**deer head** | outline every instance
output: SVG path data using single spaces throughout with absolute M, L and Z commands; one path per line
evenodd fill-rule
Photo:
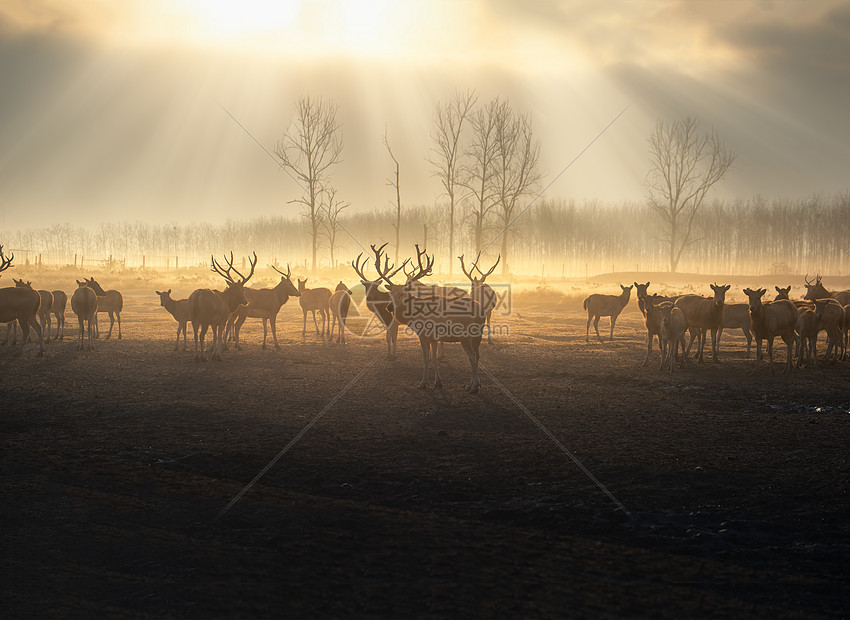
M 291 281 L 291 270 L 288 263 L 286 272 L 279 270 L 276 266 L 272 265 L 272 269 L 281 275 L 280 283 L 274 288 L 282 287 L 284 292 L 289 295 L 296 296 L 300 296 L 300 292 L 296 286 Z
M 807 292 L 803 299 L 813 300 L 831 297 L 831 293 L 825 289 L 821 281 L 821 276 L 818 274 L 814 283 L 810 282 L 806 273 L 805 280 L 805 284 Z
M 247 276 L 243 276 L 233 265 L 233 254 L 231 251 L 229 260 L 225 257 L 227 268 L 222 268 L 215 258 L 211 256 L 212 264 L 211 270 L 224 278 L 227 283 L 227 288 L 224 294 L 230 301 L 228 302 L 231 306 L 231 311 L 236 307 L 247 302 L 243 290 L 244 286 L 253 276 L 257 260 L 256 252 L 253 252 L 253 260 L 249 259 L 251 270 Z M 239 279 L 235 279 L 232 274 L 236 274 Z
M 396 289 L 400 286 L 392 282 L 391 278 L 400 271 L 402 271 L 410 261 L 409 258 L 404 261 L 400 267 L 396 268 L 391 264 L 390 266 L 388 257 L 382 254 L 387 242 L 378 248 L 371 244 L 371 248 L 375 256 L 375 267 L 380 279 L 384 281 L 390 288 L 395 287 Z M 409 275 L 405 270 L 407 277 L 407 285 L 430 273 L 430 266 L 432 262 L 425 261 L 428 265 L 427 269 L 422 266 L 418 245 L 416 246 L 419 260 L 419 269 L 418 274 L 415 268 Z M 383 267 L 381 261 L 382 255 L 383 257 Z

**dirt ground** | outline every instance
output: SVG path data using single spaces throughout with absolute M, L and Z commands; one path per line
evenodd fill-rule
M 741 332 L 724 334 L 720 363 L 697 364 L 672 374 L 657 371 L 658 351 L 644 368 L 644 328 L 634 297 L 617 324 L 614 342 L 586 342 L 582 310 L 517 297 L 513 313 L 498 320 L 510 330 L 482 347 L 482 390 L 475 396 L 463 391 L 469 367 L 458 345 L 447 347 L 443 390 L 415 390 L 421 376 L 421 353 L 412 336 L 401 338 L 397 363 L 386 362 L 383 337 L 349 338 L 346 345 L 327 344 L 311 331 L 303 338 L 297 299 L 291 299 L 278 316 L 280 350 L 261 350 L 262 324 L 250 318 L 242 330 L 243 350 L 226 352 L 222 363 L 195 364 L 192 352 L 172 351 L 177 326 L 151 291 L 126 294 L 121 339 L 99 340 L 93 353 L 74 351 L 75 317 L 69 310 L 65 341 L 49 343 L 45 357 L 0 346 L 0 436 L 2 440 L 2 598 L 7 617 L 192 618 L 467 617 L 846 617 L 850 608 L 850 497 L 850 361 L 770 377 L 764 365 L 751 377 Z M 599 486 L 561 448 L 579 460 Z

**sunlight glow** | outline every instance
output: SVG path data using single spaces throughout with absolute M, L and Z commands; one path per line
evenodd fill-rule
M 230 0 L 180 0 L 177 13 L 185 13 L 191 20 L 191 24 L 198 34 L 214 37 L 224 35 L 249 35 L 253 33 L 280 29 L 289 26 L 297 17 L 301 4 L 300 0 L 241 0 L 237 2 Z

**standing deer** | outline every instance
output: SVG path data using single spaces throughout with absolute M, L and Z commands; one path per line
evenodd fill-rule
M 39 289 L 38 292 L 40 299 L 40 304 L 38 314 L 39 321 L 42 328 L 42 333 L 44 342 L 50 342 L 51 319 L 50 315 L 53 304 L 53 295 L 50 291 Z M 16 287 L 21 288 L 28 288 L 34 291 L 31 281 L 24 282 L 22 279 L 17 279 L 13 278 Z M 9 326 L 14 329 L 14 322 Z
M 812 308 L 800 308 L 795 328 L 797 335 L 796 339 L 797 359 L 796 366 L 797 368 L 810 363 L 812 367 L 816 367 L 817 353 L 817 337 L 819 330 L 819 324 L 822 317 L 823 303 L 819 301 L 820 309 L 817 304 Z M 818 310 L 821 311 L 819 315 Z
M 207 329 L 212 328 L 213 336 L 213 349 L 212 360 L 221 362 L 221 352 L 226 324 L 229 317 L 240 304 L 245 304 L 244 285 L 253 276 L 257 260 L 256 252 L 253 253 L 253 260 L 249 260 L 251 269 L 247 276 L 243 276 L 233 265 L 233 253 L 231 252 L 229 261 L 225 258 L 227 269 L 222 268 L 215 258 L 211 257 L 212 265 L 211 270 L 224 278 L 227 283 L 227 287 L 224 292 L 210 289 L 197 289 L 188 297 L 189 317 L 193 326 L 196 362 L 207 362 L 203 348 Z M 232 273 L 236 274 L 239 279 L 234 279 Z M 199 329 L 200 331 L 200 349 L 199 346 Z
M 816 281 L 813 283 L 809 281 L 806 274 L 804 279 L 807 292 L 803 299 L 814 301 L 818 299 L 831 298 L 836 299 L 842 306 L 850 304 L 850 290 L 834 292 L 829 292 L 823 285 L 821 275 L 816 275 Z
M 756 340 L 756 358 L 750 374 L 754 374 L 762 357 L 762 341 L 767 338 L 767 346 L 770 375 L 773 376 L 773 341 L 776 336 L 780 336 L 787 346 L 787 359 L 785 367 L 787 371 L 791 371 L 792 345 L 796 339 L 795 332 L 798 315 L 797 307 L 788 300 L 776 300 L 772 302 L 762 303 L 762 298 L 767 291 L 763 289 L 753 290 L 747 288 L 743 290 L 749 300 L 749 308 L 751 320 L 751 328 Z
M 720 326 L 717 331 L 717 337 L 718 349 L 724 328 L 740 328 L 742 331 L 747 341 L 747 349 L 746 356 L 749 360 L 753 336 L 750 327 L 749 305 L 745 303 L 727 304 L 724 303 L 722 314 L 722 321 Z
M 322 287 L 314 289 L 310 289 L 306 288 L 307 278 L 303 280 L 298 279 L 299 303 L 302 309 L 303 315 L 303 325 L 302 336 L 306 335 L 306 320 L 308 312 L 312 312 L 315 328 L 317 334 L 325 335 L 329 317 L 329 301 L 332 293 L 329 289 Z M 321 333 L 319 330 L 316 318 L 316 310 L 320 313 L 323 323 Z
M 486 317 L 486 325 L 488 340 L 488 344 L 491 343 L 491 315 L 497 304 L 498 298 L 495 292 L 490 286 L 485 283 L 486 278 L 491 275 L 500 261 L 500 254 L 498 255 L 497 260 L 489 270 L 485 273 L 477 266 L 480 259 L 481 253 L 480 251 L 468 272 L 464 264 L 464 255 L 459 256 L 462 271 L 469 280 L 471 285 L 470 296 L 481 305 Z M 475 278 L 473 274 L 476 269 L 480 275 L 480 278 Z
M 92 339 L 92 323 L 96 322 L 97 308 L 99 299 L 94 290 L 90 288 L 85 280 L 83 282 L 77 281 L 78 288 L 73 294 L 71 300 L 72 311 L 77 315 L 79 328 L 76 350 L 84 351 L 85 323 L 88 322 L 88 347 L 90 351 L 94 350 Z
M 331 315 L 331 326 L 329 334 L 329 341 L 333 339 L 333 333 L 338 324 L 339 329 L 337 337 L 337 343 L 345 344 L 346 319 L 348 314 L 351 302 L 351 291 L 341 280 L 337 286 L 329 301 L 329 307 Z
M 15 287 L 0 288 L 0 323 L 11 323 L 17 320 L 21 328 L 22 334 L 21 351 L 25 345 L 31 329 L 37 334 L 40 350 L 39 355 L 44 355 L 45 349 L 42 337 L 42 329 L 37 320 L 37 316 L 42 299 L 38 293 L 30 288 Z M 0 245 L 0 272 L 4 271 L 11 267 L 14 255 L 5 258 Z
M 599 333 L 598 327 L 598 323 L 601 317 L 610 316 L 610 335 L 609 339 L 613 341 L 613 332 L 616 320 L 619 315 L 628 303 L 633 285 L 627 287 L 620 285 L 622 292 L 619 296 L 614 295 L 592 294 L 584 300 L 583 305 L 588 314 L 586 334 L 586 342 L 589 342 L 589 328 L 592 320 L 599 341 L 604 342 Z
M 698 362 L 703 362 L 703 353 L 707 338 L 706 332 L 710 330 L 712 338 L 712 354 L 714 362 L 718 362 L 717 352 L 718 344 L 717 332 L 722 324 L 723 309 L 725 301 L 725 295 L 731 285 L 719 286 L 715 284 L 710 285 L 714 294 L 713 298 L 702 297 L 697 295 L 683 295 L 676 300 L 674 305 L 682 310 L 685 316 L 691 336 L 687 349 L 686 355 L 688 354 L 695 339 L 699 337 L 698 356 Z
M 394 284 L 390 278 L 405 267 L 408 259 L 398 268 L 394 268 L 383 254 L 386 243 L 379 248 L 372 247 L 375 258 L 375 268 L 389 290 L 393 305 L 393 314 L 397 323 L 410 327 L 418 336 L 423 355 L 423 378 L 418 387 L 424 390 L 428 385 L 429 366 L 433 358 L 435 379 L 434 388 L 443 387 L 438 368 L 437 349 L 438 342 L 460 342 L 470 362 L 472 377 L 465 389 L 473 394 L 479 392 L 480 382 L 478 373 L 480 344 L 485 322 L 485 314 L 480 304 L 470 297 L 446 297 L 438 295 L 419 296 L 416 287 L 411 283 L 431 274 L 434 259 L 416 246 L 418 264 L 408 276 L 406 284 Z M 426 260 L 425 266 L 421 263 L 423 255 Z M 380 261 L 383 255 L 383 267 Z
M 52 290 L 53 300 L 51 311 L 56 318 L 56 328 L 59 335 L 55 338 L 59 340 L 64 340 L 65 314 L 68 298 L 67 294 L 61 290 Z
M 647 350 L 645 358 L 641 366 L 645 366 L 648 362 L 652 349 L 653 340 L 657 336 L 663 364 L 664 352 L 662 340 L 662 318 L 663 320 L 662 306 L 666 305 L 673 306 L 672 301 L 667 301 L 655 294 L 645 296 L 644 303 L 644 308 L 645 324 L 647 332 L 646 342 L 647 344 Z
M 669 363 L 669 372 L 673 372 L 674 359 L 679 359 L 680 369 L 688 358 L 685 354 L 685 335 L 688 325 L 684 314 L 681 309 L 669 302 L 661 303 L 661 309 L 662 316 L 661 325 L 662 359 L 658 370 L 663 370 L 665 365 Z M 678 354 L 681 346 L 681 355 Z
M 118 340 L 122 339 L 120 314 L 123 308 L 123 296 L 119 291 L 115 290 L 106 291 L 101 286 L 93 277 L 86 280 L 90 289 L 94 290 L 98 297 L 98 307 L 97 312 L 101 313 L 105 312 L 109 314 L 110 322 L 110 327 L 106 339 L 110 338 L 115 321 L 117 316 L 118 328 Z M 99 330 L 97 318 L 95 316 L 95 337 L 99 339 Z
M 275 271 L 282 276 L 279 283 L 274 288 L 253 289 L 245 287 L 244 292 L 247 304 L 238 306 L 228 321 L 228 331 L 232 328 L 236 350 L 241 350 L 239 339 L 241 327 L 247 318 L 258 318 L 262 319 L 264 335 L 262 349 L 266 349 L 268 329 L 270 324 L 275 349 L 280 349 L 276 334 L 276 319 L 281 307 L 287 302 L 290 296 L 301 296 L 300 292 L 291 281 L 291 271 L 288 264 L 285 273 L 272 266 Z
M 395 360 L 397 352 L 398 323 L 394 320 L 392 300 L 390 294 L 379 289 L 381 283 L 380 278 L 376 280 L 369 280 L 365 275 L 365 268 L 368 263 L 368 258 L 361 260 L 362 252 L 351 264 L 365 290 L 365 299 L 367 308 L 372 312 L 386 329 L 387 360 Z
M 178 323 L 176 339 L 174 351 L 179 349 L 180 337 L 181 331 L 183 334 L 183 351 L 187 351 L 187 326 L 189 319 L 189 314 L 188 299 L 180 299 L 176 300 L 171 297 L 171 288 L 164 292 L 156 291 L 156 293 L 160 298 L 161 304 L 173 317 Z

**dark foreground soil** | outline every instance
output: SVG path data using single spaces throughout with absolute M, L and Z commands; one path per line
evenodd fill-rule
M 7 617 L 211 618 L 422 617 L 842 617 L 850 613 L 850 497 L 850 362 L 769 377 L 765 365 L 751 377 L 741 335 L 724 335 L 720 363 L 697 364 L 673 375 L 657 371 L 657 351 L 646 368 L 643 329 L 634 301 L 620 319 L 613 343 L 585 342 L 581 314 L 528 307 L 502 320 L 511 330 L 482 348 L 482 391 L 467 395 L 468 366 L 457 345 L 447 348 L 443 390 L 417 391 L 422 359 L 416 341 L 403 338 L 396 364 L 384 360 L 383 338 L 350 339 L 344 347 L 301 335 L 298 304 L 284 306 L 279 323 L 282 351 L 262 350 L 260 321 L 249 321 L 242 333 L 244 349 L 226 352 L 222 363 L 195 364 L 191 353 L 172 352 L 175 324 L 151 295 L 126 298 L 122 340 L 98 341 L 96 352 L 77 353 L 72 339 L 50 344 L 45 357 L 0 347 L 0 435 L 2 439 L 2 599 Z M 568 450 L 598 482 L 599 486 L 566 454 Z

